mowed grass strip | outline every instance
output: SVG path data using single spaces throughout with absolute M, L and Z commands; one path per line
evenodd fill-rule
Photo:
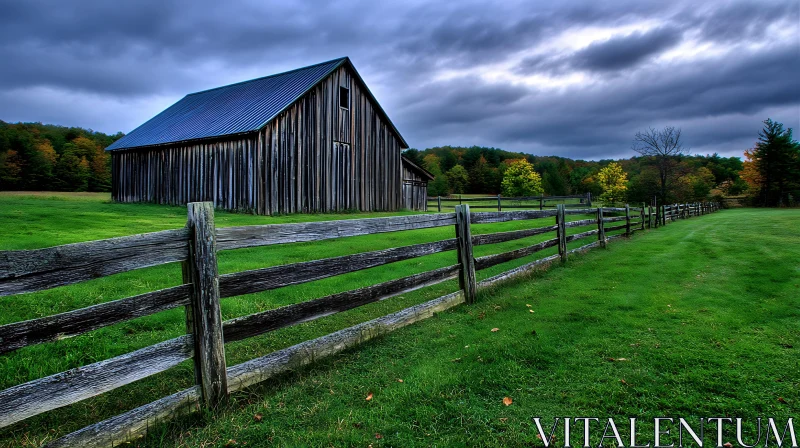
M 56 193 L 16 194 L 1 193 L 0 198 L 0 216 L 4 229 L 0 239 L 0 250 L 30 249 L 182 227 L 186 220 L 186 208 L 143 204 L 118 204 L 110 202 L 108 195 Z M 33 346 L 0 356 L 0 388 L 5 388 L 119 355 L 181 335 L 185 330 L 183 309 L 176 309 L 111 326 L 70 339 Z M 33 446 L 190 386 L 193 376 L 190 362 L 171 370 L 66 408 L 44 414 L 0 431 L 0 438 L 13 447 L 21 441 Z M 180 267 L 173 263 L 35 293 L 0 298 L 0 325 L 41 317 L 181 284 Z M 220 252 L 220 273 L 227 273 L 452 238 L 455 229 L 448 227 Z M 222 304 L 223 318 L 228 319 L 361 287 L 453 264 L 457 261 L 452 251 L 273 291 L 223 299 Z M 227 364 L 233 365 L 312 338 L 434 298 L 457 289 L 457 282 L 451 281 L 436 286 L 245 341 L 226 346 Z M 249 225 L 386 216 L 411 213 L 351 213 L 268 217 L 216 212 L 217 226 Z M 554 218 L 478 225 L 473 226 L 473 234 L 497 232 L 552 225 Z M 474 248 L 476 257 L 511 250 L 555 237 L 553 232 L 520 240 Z M 479 280 L 556 251 L 552 248 L 539 254 L 480 271 Z M 588 239 L 571 243 L 572 248 L 593 241 Z M 588 228 L 568 229 L 575 234 Z

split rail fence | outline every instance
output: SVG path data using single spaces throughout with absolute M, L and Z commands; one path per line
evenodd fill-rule
M 592 201 L 591 192 L 581 195 L 559 196 L 504 197 L 499 194 L 496 196 L 474 197 L 470 196 L 464 197 L 461 195 L 444 197 L 440 196 L 428 198 L 427 203 L 427 210 L 435 210 L 441 213 L 444 209 L 458 205 L 468 204 L 472 209 L 495 209 L 499 211 L 511 209 L 536 209 L 540 210 L 551 209 L 555 209 L 557 205 L 562 204 L 566 207 L 586 208 L 592 206 Z M 579 202 L 569 203 L 570 200 L 577 200 Z
M 552 210 L 470 212 L 469 205 L 459 205 L 453 213 L 318 222 L 215 228 L 212 203 L 189 203 L 186 228 L 32 250 L 0 251 L 0 296 L 38 291 L 165 263 L 181 262 L 183 277 L 181 285 L 50 316 L 0 326 L 0 355 L 28 346 L 83 334 L 103 327 L 177 307 L 186 308 L 187 326 L 186 335 L 116 357 L 0 390 L 0 429 L 51 410 L 73 404 L 166 370 L 186 360 L 194 359 L 195 386 L 54 440 L 47 446 L 112 446 L 143 435 L 152 424 L 183 412 L 204 408 L 212 410 L 225 403 L 229 394 L 430 316 L 464 302 L 474 303 L 477 289 L 559 260 L 565 261 L 571 253 L 604 246 L 611 240 L 671 221 L 717 210 L 717 204 L 676 204 L 665 207 L 567 209 L 563 204 Z M 432 228 L 453 226 L 454 238 L 407 246 L 220 275 L 217 268 L 217 251 Z M 226 364 L 225 343 L 241 340 L 382 300 L 457 277 L 460 289 L 442 297 L 230 367 Z M 220 314 L 220 299 L 295 285 L 445 251 L 456 251 L 453 265 L 390 281 L 225 321 Z M 516 250 L 474 258 L 473 246 L 501 243 L 549 233 L 554 237 Z M 556 222 L 539 227 L 471 236 L 472 225 L 553 218 Z M 557 252 L 477 283 L 476 272 L 550 248 L 559 247 Z M 595 241 L 568 251 L 567 243 L 589 238 Z M 568 215 L 580 215 L 577 220 L 567 221 Z

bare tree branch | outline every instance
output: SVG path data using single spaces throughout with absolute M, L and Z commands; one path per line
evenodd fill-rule
M 662 204 L 666 199 L 668 187 L 674 180 L 675 176 L 675 169 L 678 164 L 680 156 L 688 153 L 689 149 L 684 147 L 681 137 L 681 129 L 670 126 L 666 126 L 661 131 L 651 127 L 644 132 L 640 131 L 635 134 L 632 150 L 645 157 L 649 157 L 653 159 L 659 171 L 660 185 L 661 183 L 660 193 Z

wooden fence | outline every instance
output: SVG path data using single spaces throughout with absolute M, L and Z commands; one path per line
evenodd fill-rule
M 0 326 L 0 354 L 32 345 L 53 341 L 177 307 L 186 307 L 188 334 L 120 356 L 11 387 L 0 392 L 0 427 L 5 427 L 50 410 L 73 404 L 166 370 L 186 360 L 194 359 L 196 385 L 190 388 L 67 435 L 47 445 L 51 447 L 78 446 L 82 447 L 111 446 L 142 435 L 153 423 L 187 411 L 203 408 L 211 410 L 225 403 L 229 394 L 430 316 L 461 303 L 474 303 L 477 289 L 559 260 L 565 261 L 570 253 L 604 246 L 610 240 L 671 221 L 716 210 L 716 204 L 676 204 L 658 209 L 639 207 L 569 209 L 560 204 L 555 210 L 470 212 L 469 205 L 459 205 L 454 213 L 319 222 L 215 228 L 212 203 L 189 203 L 186 228 L 33 250 L 0 251 L 0 296 L 38 291 L 170 262 L 181 262 L 183 277 L 181 285 L 50 316 Z M 454 226 L 454 238 L 408 246 L 219 275 L 217 267 L 217 251 L 438 227 Z M 230 367 L 226 366 L 225 344 L 368 304 L 458 277 L 460 289 L 448 295 Z M 221 317 L 219 299 L 295 285 L 445 251 L 456 251 L 453 265 L 390 281 L 225 321 Z M 503 253 L 473 258 L 473 246 L 505 242 L 554 232 L 552 239 Z M 487 223 L 555 218 L 555 222 L 541 227 L 472 236 L 472 226 Z M 476 272 L 556 246 L 559 254 L 541 258 L 477 283 Z M 590 237 L 596 240 L 569 251 L 566 244 Z M 567 221 L 567 215 L 580 215 L 577 220 Z
M 438 196 L 428 198 L 427 203 L 427 210 L 435 210 L 441 213 L 444 208 L 467 204 L 474 209 L 495 209 L 499 211 L 511 209 L 536 209 L 540 210 L 551 209 L 555 209 L 557 205 L 562 204 L 566 207 L 575 207 L 586 208 L 592 206 L 592 201 L 591 192 L 581 195 L 559 196 L 538 196 L 516 197 L 504 197 L 500 195 L 494 196 L 477 197 L 457 195 L 445 197 Z M 568 200 L 579 200 L 575 203 L 567 203 Z

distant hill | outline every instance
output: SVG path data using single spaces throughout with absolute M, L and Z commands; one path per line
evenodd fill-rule
M 125 134 L 120 133 L 110 135 L 81 128 L 60 126 L 38 123 L 7 123 L 0 120 L 0 190 L 90 191 L 110 191 L 111 181 L 110 158 L 103 149 Z

